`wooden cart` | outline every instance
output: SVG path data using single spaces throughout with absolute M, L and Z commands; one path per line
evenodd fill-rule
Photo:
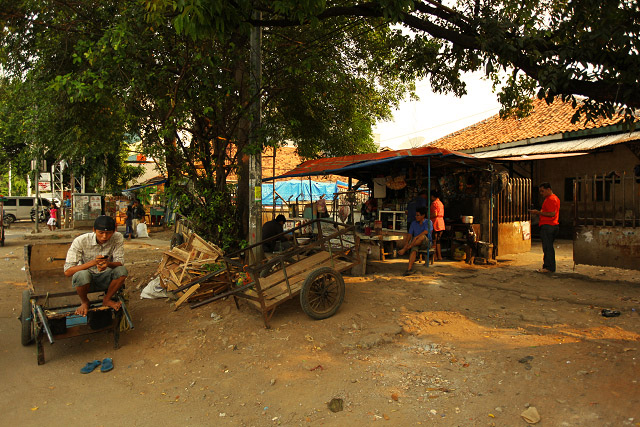
M 89 293 L 90 303 L 89 314 L 85 317 L 74 315 L 75 311 L 79 304 L 79 298 L 71 283 L 71 278 L 64 276 L 63 268 L 69 243 L 53 243 L 49 244 L 31 244 L 25 246 L 25 266 L 28 289 L 22 292 L 22 309 L 20 317 L 22 327 L 21 334 L 22 345 L 30 345 L 35 339 L 38 365 L 45 364 L 43 341 L 45 336 L 52 345 L 56 340 L 109 330 L 113 332 L 115 349 L 119 348 L 119 334 L 123 315 L 128 325 L 128 329 L 132 329 L 133 325 L 121 290 L 115 296 L 122 304 L 118 311 L 102 306 L 102 293 Z
M 290 299 L 299 297 L 303 312 L 315 319 L 325 319 L 336 313 L 343 301 L 345 293 L 345 285 L 341 273 L 350 269 L 359 262 L 357 243 L 353 226 L 343 224 L 324 219 L 317 219 L 222 258 L 227 266 L 224 276 L 228 279 L 229 291 L 209 299 L 192 304 L 192 309 L 232 294 L 238 307 L 238 298 L 244 298 L 250 304 L 262 312 L 266 328 L 270 327 L 270 320 L 277 306 Z M 266 254 L 266 258 L 256 261 L 259 248 L 266 242 L 279 239 L 286 234 L 293 235 L 292 247 L 279 253 Z M 312 234 L 302 237 L 301 231 L 312 229 Z

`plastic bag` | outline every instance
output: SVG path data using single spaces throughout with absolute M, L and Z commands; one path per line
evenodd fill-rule
M 139 223 L 136 230 L 137 232 L 137 237 L 140 238 L 147 238 L 149 237 L 147 229 L 147 225 L 144 223 Z

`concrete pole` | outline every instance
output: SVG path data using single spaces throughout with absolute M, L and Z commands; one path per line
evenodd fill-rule
M 34 227 L 35 233 L 40 233 L 39 226 L 39 206 L 40 190 L 39 192 L 40 159 L 37 155 L 35 165 L 35 184 L 36 188 L 35 203 L 35 212 Z
M 260 97 L 261 85 L 261 45 L 262 29 L 258 26 L 251 27 L 250 40 L 250 63 L 251 85 L 250 95 L 252 100 L 251 109 L 251 129 L 249 137 L 249 141 L 251 145 L 255 145 L 259 143 L 259 137 L 258 135 L 261 124 L 261 101 Z M 249 233 L 248 240 L 250 244 L 254 244 L 262 240 L 262 186 L 262 150 L 257 150 L 255 154 L 251 155 L 249 161 Z M 262 259 L 263 255 L 261 247 L 256 247 L 253 252 L 256 258 L 252 262 L 256 262 Z M 254 11 L 253 14 L 254 19 L 261 20 L 262 14 L 258 11 Z

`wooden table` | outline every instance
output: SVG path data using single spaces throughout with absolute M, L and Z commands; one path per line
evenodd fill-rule
M 384 247 L 384 243 L 387 242 L 399 241 L 403 240 L 406 234 L 401 232 L 393 231 L 384 231 L 380 234 L 371 233 L 371 235 L 367 235 L 363 233 L 358 232 L 357 236 L 361 241 L 378 242 L 380 249 L 380 256 L 383 261 L 386 259 L 385 256 L 390 254 L 389 252 L 385 252 Z

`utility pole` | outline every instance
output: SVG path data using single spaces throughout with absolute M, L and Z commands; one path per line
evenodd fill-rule
M 34 210 L 35 208 L 34 227 L 35 233 L 40 233 L 39 226 L 39 206 L 40 192 L 39 188 L 40 176 L 40 157 L 38 153 L 35 162 L 35 177 L 35 205 Z
M 261 124 L 261 98 L 260 94 L 261 88 L 261 44 L 262 30 L 260 26 L 252 26 L 250 36 L 250 72 L 251 78 L 250 82 L 251 86 L 250 94 L 252 101 L 250 110 L 251 118 L 251 128 L 249 138 L 250 145 L 255 146 L 260 144 L 259 132 Z M 254 244 L 262 240 L 262 157 L 262 148 L 250 156 L 249 163 L 249 245 Z M 262 247 L 256 247 L 253 252 L 257 258 L 251 262 L 256 262 L 262 259 Z M 261 12 L 253 10 L 253 18 L 259 21 L 262 17 Z

